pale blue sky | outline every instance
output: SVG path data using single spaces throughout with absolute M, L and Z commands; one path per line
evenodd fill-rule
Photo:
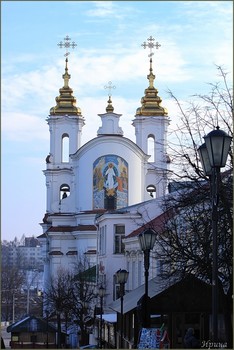
M 36 236 L 42 233 L 40 225 L 46 209 L 46 195 L 45 179 L 42 171 L 45 167 L 45 158 L 49 151 L 49 131 L 46 121 L 50 108 L 55 105 L 55 98 L 63 84 L 62 77 L 64 70 L 64 51 L 56 45 L 68 34 L 77 44 L 76 50 L 70 50 L 69 63 L 70 83 L 86 121 L 83 131 L 83 143 L 96 136 L 97 130 L 100 125 L 100 119 L 96 114 L 105 112 L 108 91 L 103 88 L 111 80 L 116 87 L 113 93 L 113 103 L 116 113 L 122 114 L 120 124 L 124 131 L 124 135 L 135 141 L 134 132 L 131 122 L 138 107 L 148 82 L 146 77 L 149 69 L 148 52 L 140 46 L 151 35 L 162 45 L 153 57 L 153 65 L 156 76 L 155 84 L 163 101 L 162 105 L 167 108 L 172 121 L 171 128 L 178 114 L 166 91 L 171 89 L 181 102 L 189 99 L 192 94 L 209 92 L 208 82 L 215 82 L 219 80 L 215 64 L 223 66 L 232 75 L 233 49 L 232 32 L 233 16 L 232 1 L 1 1 L 2 36 L 2 210 L 2 239 L 12 240 L 16 235 L 19 239 L 23 234 Z

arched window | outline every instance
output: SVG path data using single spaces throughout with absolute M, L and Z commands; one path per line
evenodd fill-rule
M 60 200 L 61 200 L 68 197 L 70 194 L 70 189 L 69 185 L 65 184 L 62 184 L 60 187 Z
M 148 185 L 146 189 L 148 193 L 149 193 L 152 198 L 156 198 L 156 187 L 153 185 Z
M 155 162 L 155 139 L 153 135 L 149 135 L 147 141 L 147 154 L 151 156 L 150 157 L 148 161 L 151 162 Z
M 62 162 L 69 162 L 69 135 L 67 134 L 63 134 L 62 139 Z

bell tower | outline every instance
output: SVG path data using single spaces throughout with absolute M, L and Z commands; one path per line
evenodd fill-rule
M 150 49 L 150 68 L 147 77 L 149 81 L 149 86 L 145 90 L 145 94 L 141 99 L 141 106 L 136 111 L 135 119 L 133 121 L 133 126 L 135 127 L 136 143 L 145 153 L 149 155 L 146 172 L 145 187 L 145 200 L 150 198 L 149 196 L 156 198 L 164 195 L 167 187 L 167 173 L 169 161 L 169 158 L 166 152 L 167 138 L 167 129 L 169 122 L 168 114 L 166 108 L 162 107 L 161 104 L 162 100 L 158 95 L 158 91 L 154 86 L 155 75 L 153 73 L 152 50 L 155 46 L 156 50 L 161 46 L 158 42 L 154 43 L 155 39 L 151 36 L 147 39 L 148 43 L 144 42 L 142 46 Z
M 47 213 L 61 212 L 61 202 L 66 200 L 72 193 L 74 185 L 74 173 L 71 164 L 70 154 L 74 153 L 81 147 L 81 141 L 82 129 L 85 123 L 80 108 L 76 106 L 76 99 L 73 95 L 73 91 L 68 84 L 71 77 L 68 71 L 68 59 L 66 56 L 65 64 L 65 72 L 63 75 L 64 85 L 59 91 L 59 96 L 56 97 L 56 106 L 51 108 L 49 117 L 46 119 L 49 126 L 50 136 L 50 152 L 46 159 L 46 165 L 47 167 L 44 173 L 46 177 L 47 195 L 47 204 L 46 209 Z M 60 42 L 58 46 L 67 48 L 70 47 L 74 48 L 76 45 L 74 42 L 70 44 L 70 39 L 67 35 L 64 39 L 64 43 Z M 69 206 L 65 206 L 67 211 L 69 212 Z M 65 56 L 70 55 L 67 51 Z

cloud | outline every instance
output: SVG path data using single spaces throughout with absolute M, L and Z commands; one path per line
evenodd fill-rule
M 89 96 L 95 109 L 94 113 L 103 113 L 106 107 L 107 91 L 103 87 L 111 80 L 116 87 L 114 94 L 118 99 L 123 110 L 119 109 L 119 113 L 125 113 L 128 106 L 132 106 L 132 113 L 139 106 L 139 102 L 144 90 L 148 86 L 147 75 L 149 72 L 149 61 L 144 52 L 139 50 L 134 52 L 131 50 L 123 55 L 121 53 L 109 55 L 102 54 L 99 50 L 99 55 L 90 55 L 88 52 L 78 56 L 74 55 L 69 61 L 68 68 L 71 75 L 70 85 L 74 91 L 74 95 L 77 99 L 77 104 L 81 109 L 84 114 L 87 109 Z M 2 127 L 7 136 L 11 139 L 19 140 L 23 141 L 27 134 L 27 139 L 39 138 L 46 139 L 44 132 L 43 124 L 45 119 L 49 113 L 49 109 L 56 104 L 55 97 L 59 95 L 59 87 L 63 87 L 63 82 L 62 75 L 64 74 L 65 64 L 64 60 L 58 60 L 39 69 L 18 73 L 13 75 L 9 74 L 2 79 L 2 106 L 3 110 L 2 115 Z M 154 72 L 156 76 L 160 75 L 160 81 L 165 81 L 169 84 L 176 81 L 181 82 L 190 79 L 189 73 L 183 70 L 184 62 L 176 48 L 172 46 L 171 49 L 172 55 L 168 56 L 165 51 L 162 51 L 158 63 L 154 63 Z M 136 102 L 135 106 L 128 101 L 134 96 Z
M 19 112 L 14 111 L 10 112 L 5 112 L 2 116 L 2 134 L 5 139 L 14 141 L 15 142 L 21 142 L 26 143 L 34 141 L 42 140 L 47 141 L 49 140 L 49 135 L 48 128 L 45 121 L 41 118 L 35 115 L 29 114 L 25 111 L 26 112 Z
M 126 115 L 130 126 L 135 112 L 140 105 L 140 100 L 144 93 L 144 89 L 148 86 L 147 74 L 149 73 L 149 59 L 144 51 L 131 49 L 123 55 L 120 53 L 108 55 L 100 51 L 95 56 L 86 51 L 81 55 L 73 55 L 69 60 L 68 66 L 71 77 L 70 84 L 77 99 L 77 104 L 81 109 L 88 126 L 84 131 L 89 129 L 88 137 L 96 137 L 97 130 L 100 124 L 98 113 L 105 113 L 108 96 L 108 91 L 103 87 L 111 80 L 116 87 L 112 94 L 116 113 L 124 114 L 124 128 L 127 128 Z M 64 72 L 65 64 L 64 60 L 60 59 L 39 69 L 33 70 L 16 74 L 3 78 L 2 111 L 2 129 L 6 138 L 23 142 L 35 139 L 48 140 L 49 136 L 48 127 L 45 121 L 49 113 L 50 108 L 56 105 L 55 97 L 59 95 L 59 89 L 63 84 L 62 76 Z M 162 47 L 160 54 L 153 56 L 153 67 L 156 77 L 155 86 L 159 91 L 159 95 L 163 100 L 163 106 L 168 107 L 164 102 L 166 97 L 165 85 L 178 93 L 180 86 L 183 91 L 180 95 L 180 99 L 188 98 L 188 91 L 182 88 L 184 83 L 191 81 L 191 85 L 194 89 L 192 93 L 200 93 L 194 88 L 195 79 L 199 80 L 200 88 L 204 82 L 203 72 L 193 66 L 188 66 L 175 44 L 171 41 L 167 46 Z M 210 70 L 211 81 L 207 69 L 206 82 L 213 81 L 215 67 L 211 65 Z M 132 127 L 129 128 L 129 135 L 133 135 Z
M 130 14 L 138 12 L 134 7 L 134 6 L 124 4 L 124 6 L 120 5 L 119 4 L 118 2 L 114 1 L 91 1 L 90 4 L 93 5 L 93 8 L 86 11 L 85 13 L 88 17 L 93 18 L 98 18 L 102 19 L 104 18 L 108 19 L 112 21 L 115 19 L 121 20 L 121 22 Z
M 94 5 L 94 8 L 86 11 L 86 15 L 88 16 L 95 17 L 104 17 L 112 15 L 115 13 L 114 9 L 115 7 L 112 1 L 93 1 L 90 3 Z

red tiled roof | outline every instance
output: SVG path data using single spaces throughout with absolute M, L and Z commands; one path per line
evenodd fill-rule
M 96 231 L 97 229 L 98 228 L 94 225 L 80 225 L 78 226 L 77 227 L 77 231 Z
M 150 228 L 156 231 L 156 233 L 161 233 L 164 231 L 166 222 L 173 216 L 172 211 L 172 210 L 168 211 L 167 211 L 161 214 L 152 220 L 143 225 L 130 233 L 130 234 L 125 237 L 126 238 L 130 238 L 138 236 L 141 232 L 145 230 Z
M 77 226 L 52 226 L 46 231 L 49 232 L 65 232 L 82 231 L 96 231 L 97 229 L 95 225 L 79 225 Z
M 94 209 L 92 210 L 87 210 L 83 211 L 83 213 L 87 213 L 88 214 L 90 213 L 93 214 L 91 213 L 96 214 L 103 213 L 107 211 L 107 209 Z

